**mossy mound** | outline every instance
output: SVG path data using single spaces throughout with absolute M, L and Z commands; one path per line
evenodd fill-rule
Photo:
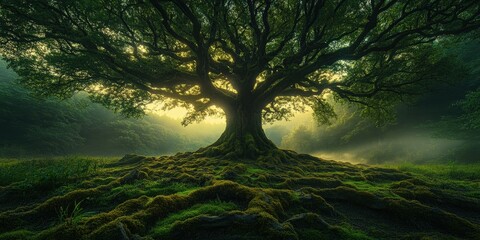
M 120 160 L 99 165 L 95 172 L 70 179 L 40 196 L 20 201 L 22 197 L 15 182 L 0 188 L 0 196 L 11 198 L 0 209 L 0 239 L 480 239 L 480 197 L 470 193 L 459 184 L 441 184 L 433 179 L 393 169 L 373 167 L 324 160 L 291 152 L 277 152 L 255 160 L 245 159 L 236 161 L 205 157 L 190 153 L 155 158 L 128 155 Z

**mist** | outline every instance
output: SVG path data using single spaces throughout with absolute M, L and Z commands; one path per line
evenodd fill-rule
M 315 122 L 311 114 L 307 113 L 300 114 L 289 123 L 280 123 L 266 129 L 267 135 L 272 136 L 277 136 L 284 132 L 277 144 L 282 148 L 310 154 L 325 159 L 356 163 L 379 164 L 406 163 L 469 163 L 480 162 L 480 143 L 477 139 L 473 139 L 462 136 L 455 136 L 451 134 L 440 134 L 447 128 L 441 124 L 445 116 L 458 114 L 455 104 L 464 94 L 477 86 L 472 88 L 470 83 L 439 89 L 424 96 L 413 104 L 402 104 L 397 107 L 396 115 L 397 119 L 393 123 L 383 126 L 376 126 L 371 119 L 362 118 L 355 108 L 338 104 L 334 105 L 338 117 L 329 125 L 320 125 Z M 473 134 L 476 130 L 471 130 Z
M 420 132 L 411 130 L 410 132 L 406 131 L 398 133 L 390 133 L 385 136 L 380 136 L 376 139 L 369 139 L 362 142 L 352 143 L 344 143 L 336 147 L 315 149 L 315 147 L 305 151 L 306 152 L 323 159 L 349 162 L 354 163 L 382 164 L 399 163 L 435 163 L 462 162 L 473 161 L 473 156 L 467 156 L 459 157 L 457 152 L 461 151 L 465 143 L 463 140 L 453 140 L 449 139 L 432 137 L 429 132 Z M 289 142 L 283 142 L 283 148 L 289 148 Z

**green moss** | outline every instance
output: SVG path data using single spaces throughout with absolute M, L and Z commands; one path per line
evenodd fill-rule
M 331 236 L 323 231 L 318 230 L 314 229 L 299 229 L 298 231 L 297 229 L 298 237 L 299 239 L 306 240 L 312 240 L 327 239 L 331 239 Z
M 98 202 L 104 205 L 108 205 L 114 202 L 118 202 L 126 199 L 130 199 L 139 197 L 144 195 L 151 197 L 159 195 L 168 195 L 177 193 L 182 194 L 187 194 L 192 191 L 198 188 L 198 187 L 192 184 L 175 182 L 174 183 L 159 181 L 144 180 L 140 180 L 133 183 L 129 184 L 122 185 L 112 189 L 108 193 L 108 194 L 99 198 Z
M 246 169 L 246 173 L 251 174 L 258 174 L 268 172 L 264 169 L 260 168 L 251 166 L 252 167 L 247 167 Z
M 28 230 L 22 229 L 23 230 L 18 230 L 4 233 L 0 234 L 0 240 L 19 240 L 28 239 L 32 237 L 34 233 Z
M 182 196 L 186 196 L 195 191 L 201 188 L 197 187 L 191 187 L 193 188 L 188 188 L 182 191 L 180 191 L 176 192 L 177 195 Z
M 82 226 L 78 225 L 74 225 L 63 223 L 64 224 L 55 225 L 43 231 L 36 235 L 32 238 L 30 239 L 40 240 L 44 240 L 77 239 L 81 239 L 83 235 L 84 230 Z
M 299 178 L 290 178 L 286 179 L 283 183 L 279 184 L 280 187 L 285 188 L 297 188 L 301 186 L 305 186 L 321 188 L 332 188 L 337 187 L 343 185 L 342 182 L 336 179 L 332 178 L 328 178 L 308 177 L 301 177 Z
M 297 231 L 299 239 L 306 240 L 330 239 L 349 240 L 371 240 L 373 239 L 363 232 L 355 229 L 348 225 L 344 224 L 340 226 L 334 226 L 327 230 L 322 230 L 307 228 L 302 228 Z
M 120 239 L 126 236 L 131 239 L 150 235 L 170 239 L 222 239 L 226 236 L 235 239 L 356 239 L 383 238 L 407 238 L 411 236 L 426 236 L 435 231 L 441 231 L 441 237 L 475 238 L 479 235 L 480 209 L 480 183 L 470 177 L 461 177 L 462 168 L 447 173 L 441 169 L 423 173 L 413 168 L 392 169 L 327 161 L 308 156 L 280 150 L 275 150 L 257 159 L 223 159 L 203 157 L 191 153 L 155 158 L 132 156 L 116 162 L 98 163 L 96 170 L 84 175 L 69 176 L 64 183 L 40 198 L 32 198 L 27 195 L 17 195 L 30 187 L 20 188 L 21 184 L 32 180 L 15 181 L 7 186 L 0 186 L 0 236 L 10 236 L 14 239 L 36 238 L 41 239 L 63 239 L 66 235 L 73 239 Z M 57 210 L 75 202 L 82 201 L 81 219 L 73 224 L 65 224 L 57 220 Z M 19 162 L 10 160 L 0 167 L 9 168 Z M 370 226 L 380 226 L 383 231 L 372 231 Z M 83 159 L 72 159 L 80 163 L 72 166 L 82 166 Z M 15 201 L 12 193 L 25 200 Z M 61 160 L 53 164 L 66 165 Z M 39 168 L 50 168 L 48 164 Z
M 239 175 L 244 173 L 247 169 L 245 165 L 243 164 L 233 164 L 235 165 L 226 166 L 221 173 L 220 176 L 221 179 L 233 180 L 237 178 L 238 178 Z
M 190 218 L 201 215 L 218 215 L 238 208 L 234 203 L 230 202 L 225 202 L 218 200 L 215 201 L 212 201 L 201 204 L 197 204 L 187 209 L 174 214 L 172 214 L 156 223 L 154 228 L 151 230 L 150 235 L 154 237 L 161 237 L 167 235 L 175 224 Z
M 300 202 L 300 199 L 302 195 L 302 193 L 297 191 L 292 191 L 291 193 L 291 197 L 292 201 L 296 202 L 296 203 Z
M 398 195 L 394 194 L 396 193 L 392 191 L 388 188 L 390 187 L 389 183 L 375 183 L 364 181 L 352 181 L 348 180 L 350 181 L 344 181 L 343 183 L 354 187 L 359 190 L 372 193 L 379 196 L 383 197 L 398 198 Z
M 359 230 L 355 229 L 349 225 L 345 224 L 344 224 L 339 227 L 334 227 L 338 232 L 341 239 L 358 240 L 373 240 L 373 239 L 363 232 Z

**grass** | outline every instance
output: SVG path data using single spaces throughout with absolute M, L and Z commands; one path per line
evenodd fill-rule
M 84 180 L 89 180 L 102 173 L 106 164 L 118 159 L 112 158 L 90 157 L 58 157 L 54 158 L 14 159 L 0 159 L 0 210 L 11 207 L 34 203 L 42 199 L 53 196 L 62 195 L 75 190 L 82 186 L 77 185 Z
M 32 185 L 32 187 L 39 188 L 53 186 L 57 186 L 71 179 L 86 177 L 90 176 L 96 173 L 100 165 L 105 164 L 105 162 L 111 161 L 111 159 L 105 158 L 79 157 L 66 157 L 64 158 L 52 158 L 54 159 L 45 158 L 26 160 L 0 159 L 0 186 L 5 186 L 17 182 L 21 182 L 26 185 Z
M 81 206 L 81 202 L 82 201 L 78 202 L 75 201 L 73 205 L 67 205 L 65 208 L 61 205 L 57 212 L 59 222 L 64 223 L 69 225 L 78 224 L 78 223 L 80 219 L 82 210 Z
M 434 178 L 441 178 L 455 180 L 461 180 L 470 181 L 468 180 L 476 181 L 480 180 L 480 164 L 457 164 L 453 163 L 441 164 L 424 164 L 402 163 L 404 164 L 392 165 L 388 165 L 384 166 L 398 169 L 404 171 L 426 176 Z
M 402 163 L 404 164 L 392 165 L 386 165 L 385 167 L 396 169 L 411 173 L 420 178 L 431 182 L 439 188 L 442 189 L 451 190 L 451 189 L 462 192 L 469 197 L 480 198 L 480 164 L 456 164 L 452 163 L 440 164 L 420 164 L 416 165 L 411 163 Z

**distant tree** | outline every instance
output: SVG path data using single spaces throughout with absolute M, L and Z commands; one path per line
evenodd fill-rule
M 422 102 L 427 103 L 419 110 L 425 112 L 427 107 L 441 109 L 444 111 L 436 110 L 436 114 L 423 126 L 428 130 L 433 132 L 435 136 L 445 138 L 460 140 L 480 140 L 480 71 L 480 56 L 478 53 L 480 50 L 480 38 L 478 38 L 479 31 L 475 31 L 469 38 L 464 39 L 461 43 L 456 45 L 452 48 L 445 50 L 451 55 L 456 55 L 458 59 L 464 67 L 463 74 L 463 80 L 455 85 L 446 87 L 432 96 L 426 96 Z
M 464 98 L 451 105 L 457 111 L 456 114 L 445 115 L 440 121 L 429 124 L 427 127 L 433 128 L 438 136 L 456 139 L 475 140 L 479 141 L 480 139 L 479 135 L 480 131 L 480 89 L 477 89 L 466 94 Z
M 477 91 L 473 91 L 467 94 L 465 98 L 458 102 L 456 105 L 460 107 L 463 112 L 462 116 L 459 117 L 462 121 L 462 128 L 466 130 L 480 130 L 480 89 L 475 90 Z
M 307 105 L 312 107 L 318 120 L 325 122 L 334 115 L 332 108 L 324 99 L 326 95 L 333 95 L 335 99 L 363 105 L 365 115 L 384 116 L 392 103 L 412 94 L 418 93 L 424 85 L 450 72 L 448 62 L 431 49 L 438 39 L 445 36 L 462 34 L 480 28 L 480 2 L 476 0 L 285 0 L 278 1 L 230 0 L 201 1 L 197 0 L 77 0 L 0 0 L 0 52 L 22 79 L 22 83 L 40 94 L 66 97 L 78 91 L 86 91 L 97 101 L 126 114 L 140 115 L 149 103 L 161 101 L 167 109 L 179 106 L 187 108 L 189 112 L 183 124 L 201 120 L 209 115 L 222 113 L 226 114 L 227 124 L 225 131 L 217 142 L 202 151 L 208 154 L 242 156 L 256 156 L 277 147 L 266 137 L 262 128 L 262 120 L 269 122 L 289 117 L 295 111 L 303 111 Z

